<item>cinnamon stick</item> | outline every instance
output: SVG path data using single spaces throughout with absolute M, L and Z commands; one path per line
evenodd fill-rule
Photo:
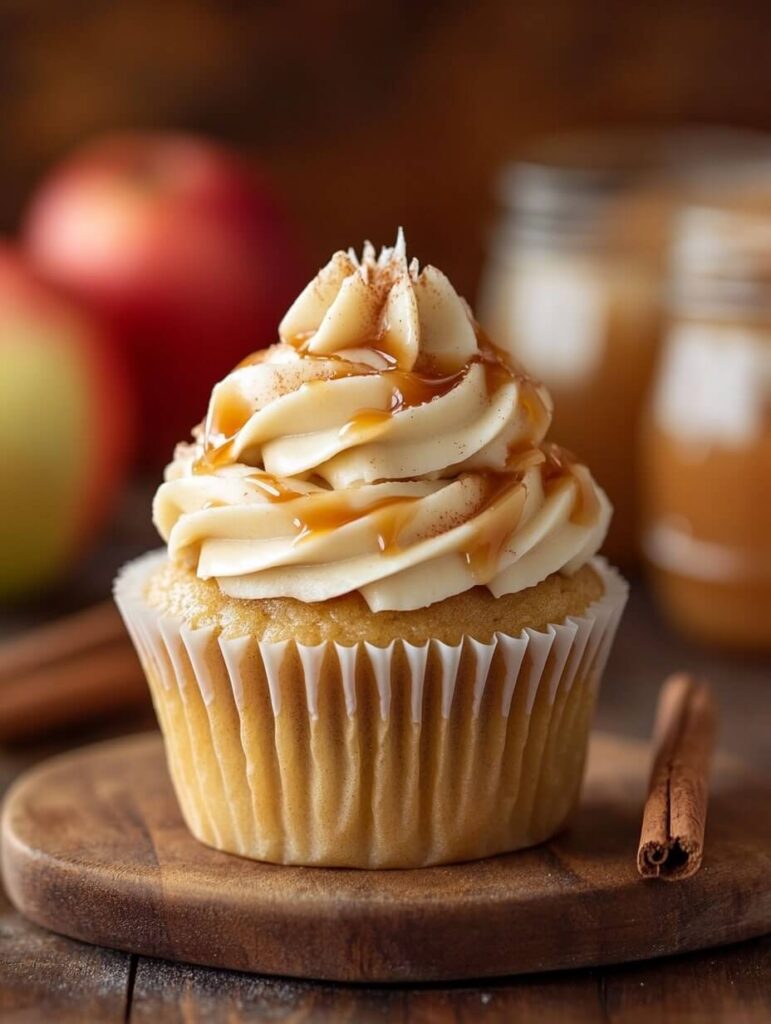
M 686 674 L 671 676 L 664 684 L 659 698 L 654 733 L 654 756 L 643 820 L 637 862 L 639 872 L 644 878 L 685 879 L 698 871 L 702 861 L 708 792 L 708 772 L 716 731 L 716 710 L 713 697 L 707 684 Z
M 147 688 L 140 665 L 117 610 L 110 600 L 31 631 L 0 645 L 0 741 L 24 739 L 68 725 L 148 703 Z

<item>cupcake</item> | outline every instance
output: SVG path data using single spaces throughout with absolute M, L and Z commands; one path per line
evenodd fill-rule
M 606 497 L 581 462 L 546 439 L 551 416 L 550 396 L 483 335 L 466 305 L 439 269 L 407 262 L 402 234 L 394 248 L 337 254 L 300 295 L 280 323 L 278 344 L 250 356 L 214 388 L 205 420 L 176 451 L 154 500 L 153 516 L 166 548 L 127 565 L 116 580 L 115 596 L 147 674 L 181 811 L 194 837 L 216 849 L 274 863 L 372 868 L 422 866 L 484 857 L 542 842 L 565 825 L 578 799 L 595 695 L 627 593 L 619 576 L 596 556 L 612 514 Z

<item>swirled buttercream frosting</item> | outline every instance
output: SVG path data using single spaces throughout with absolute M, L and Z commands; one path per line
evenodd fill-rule
M 401 233 L 396 245 L 377 254 L 368 243 L 361 257 L 339 251 L 298 297 L 279 324 L 279 342 L 248 357 L 214 388 L 206 418 L 193 432 L 193 442 L 179 445 L 154 500 L 154 519 L 173 560 L 192 566 L 201 578 L 214 578 L 225 595 L 249 599 L 288 597 L 316 603 L 358 590 L 373 611 L 418 609 L 482 584 L 497 596 L 531 587 L 555 572 L 572 573 L 594 555 L 604 538 L 610 515 L 609 502 L 584 465 L 545 438 L 551 419 L 551 397 L 487 339 L 445 275 L 434 267 L 408 263 Z

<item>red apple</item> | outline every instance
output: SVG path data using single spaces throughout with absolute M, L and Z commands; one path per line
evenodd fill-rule
M 27 251 L 42 273 L 104 314 L 129 353 L 140 399 L 142 450 L 145 462 L 156 466 L 170 457 L 174 443 L 202 418 L 212 384 L 249 352 L 273 341 L 281 314 L 305 281 L 288 225 L 265 181 L 227 149 L 207 141 L 181 135 L 145 133 L 108 137 L 89 145 L 52 172 L 34 198 L 23 230 Z
M 92 315 L 36 278 L 13 248 L 0 244 L 0 517 L 0 598 L 5 599 L 34 591 L 54 581 L 97 534 L 125 477 L 129 461 L 133 427 L 131 381 L 120 354 Z

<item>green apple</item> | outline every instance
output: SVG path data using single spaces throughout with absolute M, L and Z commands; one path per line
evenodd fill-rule
M 133 439 L 133 404 L 126 370 L 103 328 L 84 310 L 37 279 L 10 245 L 0 245 L 0 600 L 32 593 L 58 580 L 97 535 L 125 478 Z

